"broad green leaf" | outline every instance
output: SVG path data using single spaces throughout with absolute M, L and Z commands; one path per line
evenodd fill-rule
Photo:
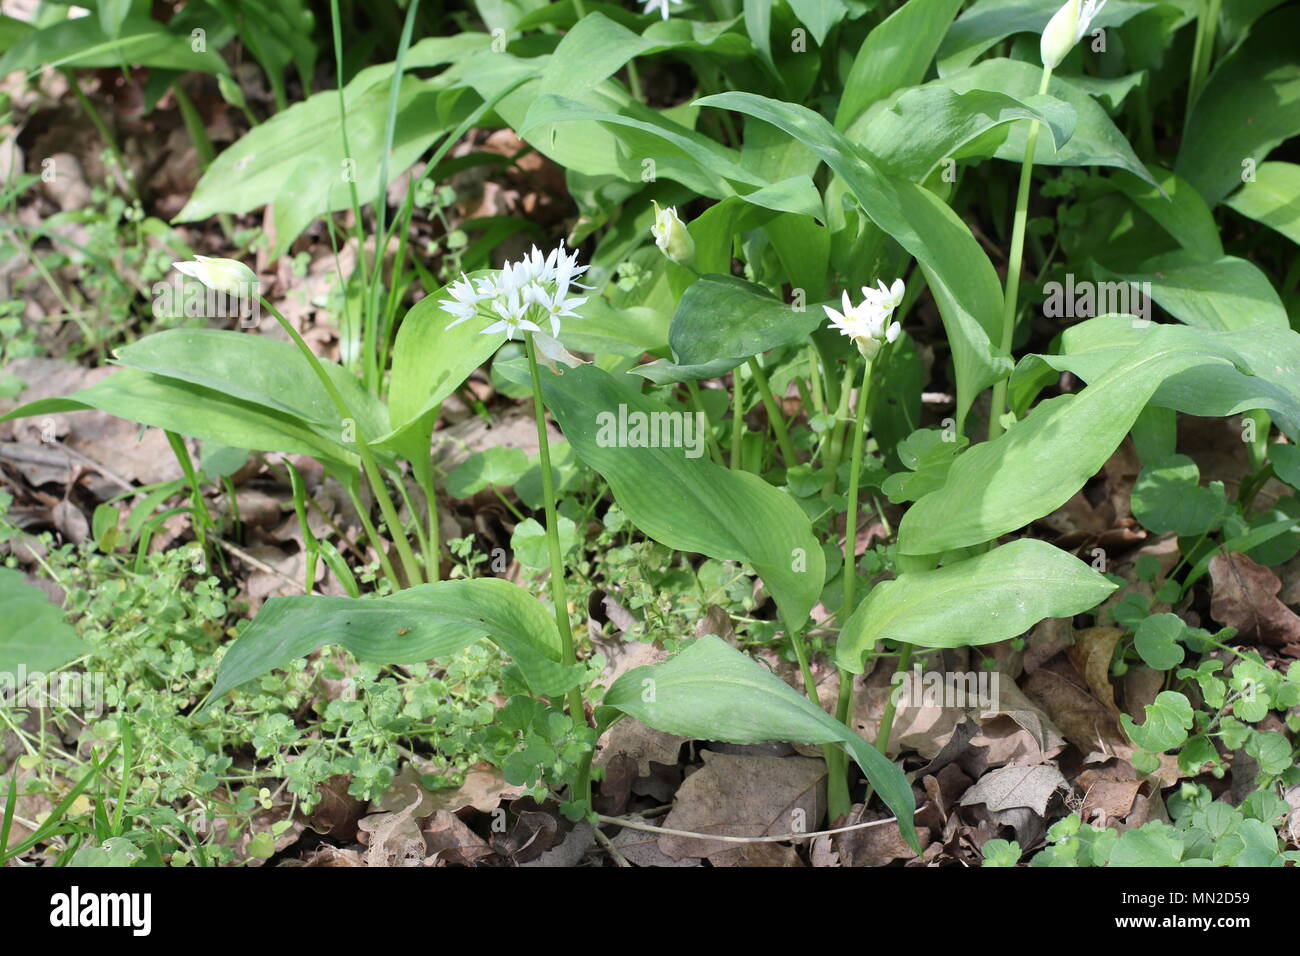
M 932 554 L 986 542 L 1053 512 L 1095 475 L 1132 427 L 1134 420 L 1164 379 L 1203 360 L 1197 355 L 1188 355 L 1156 325 L 1147 329 L 1148 340 L 1125 360 L 1113 366 L 1078 393 L 1047 400 L 997 438 L 975 447 L 956 460 L 943 487 L 917 501 L 904 517 L 899 530 L 899 547 L 904 554 Z
M 1053 75 L 1048 90 L 1051 96 L 1074 109 L 1076 116 L 1073 132 L 1068 141 L 1058 149 L 1049 137 L 1039 135 L 1035 155 L 1035 164 L 1051 166 L 1109 166 L 1123 169 L 1153 185 L 1155 181 L 1105 111 L 1091 96 L 1074 86 L 1067 78 Z M 933 85 L 945 86 L 959 92 L 981 89 L 997 91 L 1031 105 L 1035 104 L 1041 78 L 1041 66 L 1007 59 L 985 60 L 970 68 L 935 81 Z M 1028 123 L 1020 123 L 1010 127 L 1006 138 L 994 155 L 1018 164 L 1023 160 L 1028 134 Z
M 514 485 L 529 468 L 528 455 L 521 449 L 502 446 L 493 446 L 471 455 L 448 475 L 446 483 L 447 492 L 455 498 L 467 498 L 489 487 L 506 487 Z
M 1142 725 L 1137 725 L 1129 715 L 1121 713 L 1121 722 L 1126 733 L 1138 746 L 1153 753 L 1160 753 L 1180 746 L 1188 737 L 1187 731 L 1193 727 L 1193 710 L 1188 700 L 1183 694 L 1172 691 L 1164 691 L 1156 696 L 1154 703 L 1144 706 L 1146 719 Z
M 990 130 L 1020 120 L 1040 120 L 1058 147 L 1064 145 L 1072 135 L 1076 118 L 1073 106 L 1049 96 L 1032 96 L 1023 102 L 1003 93 L 977 89 L 963 93 L 941 86 L 928 85 L 905 91 L 885 108 L 868 114 L 849 131 L 850 138 L 870 151 L 892 172 L 918 182 L 923 180 L 938 163 L 946 159 L 962 159 L 972 155 L 993 155 L 998 147 L 964 149 Z
M 703 54 L 711 60 L 741 58 L 753 52 L 749 43 L 739 34 L 725 30 L 729 23 L 710 24 L 678 19 L 651 25 L 642 36 L 597 11 L 593 11 L 578 21 L 563 37 L 551 56 L 541 78 L 541 93 L 561 93 L 571 96 L 596 85 L 611 76 L 632 59 L 673 51 L 689 51 Z
M 1221 258 L 1224 254 L 1217 225 L 1209 208 L 1196 190 L 1182 178 L 1165 170 L 1151 168 L 1158 185 L 1148 184 L 1130 173 L 1118 170 L 1109 181 L 1123 192 L 1143 211 L 1152 217 L 1181 245 L 1202 260 L 1213 261 Z
M 85 16 L 51 24 L 24 36 L 0 60 L 0 75 L 48 67 L 115 68 L 123 64 L 181 71 L 196 70 L 213 73 L 228 73 L 229 69 L 216 50 L 193 51 L 189 36 L 171 33 L 162 25 L 143 15 L 127 16 L 120 24 L 118 35 L 112 38 L 104 31 L 99 17 Z
M 844 90 L 834 118 L 836 129 L 845 130 L 873 103 L 902 88 L 921 83 L 962 0 L 908 0 L 868 34 L 858 51 L 844 85 Z
M 1073 325 L 1063 336 L 1062 354 L 1036 356 L 1031 359 L 1059 370 L 1069 370 L 1087 382 L 1094 382 L 1112 368 L 1126 363 L 1154 330 L 1169 344 L 1178 346 L 1186 355 L 1201 357 L 1198 366 L 1170 376 L 1155 390 L 1151 404 L 1202 417 L 1223 417 L 1254 409 L 1268 409 L 1274 420 L 1294 441 L 1300 434 L 1300 337 L 1288 329 L 1254 328 L 1221 332 L 1176 325 L 1150 325 L 1126 316 L 1103 316 Z M 1021 372 L 1028 367 L 1023 363 L 1012 383 L 1013 394 L 1026 385 L 1032 376 Z M 1016 398 L 1015 407 L 1022 407 L 1023 395 Z
M 969 66 L 986 50 L 1015 33 L 1041 34 L 1047 23 L 1062 4 L 1056 0 L 978 0 L 962 13 L 948 32 L 939 51 L 939 73 L 946 75 Z M 1092 22 L 1092 29 L 1118 27 L 1138 14 L 1151 8 L 1154 4 L 1129 2 L 1125 0 L 1108 0 Z
M 680 365 L 703 364 L 722 357 L 749 357 L 780 346 L 801 342 L 826 319 L 819 306 L 810 304 L 801 312 L 771 295 L 766 289 L 739 278 L 725 275 L 706 275 L 690 286 L 682 297 L 674 314 L 669 332 L 669 343 Z
M 848 12 L 848 8 L 843 0 L 788 0 L 790 6 L 799 21 L 807 27 L 818 47 L 822 46 L 830 29 L 842 20 Z
M 1255 177 L 1226 199 L 1224 203 L 1240 214 L 1264 224 L 1281 233 L 1300 246 L 1300 165 L 1283 162 L 1260 163 L 1255 172 Z
M 1197 536 L 1215 528 L 1223 517 L 1226 509 L 1226 499 L 1222 482 L 1213 482 L 1207 487 L 1201 487 L 1199 469 L 1192 459 L 1179 453 L 1167 458 L 1147 464 L 1142 470 L 1132 491 L 1131 500 L 1134 517 L 1148 530 L 1157 534 L 1173 532 L 1181 536 Z
M 1226 255 L 1211 261 L 1201 261 L 1185 250 L 1165 254 L 1146 261 L 1136 269 L 1110 273 L 1127 281 L 1149 285 L 1149 296 L 1163 309 L 1186 324 L 1213 330 L 1227 331 L 1261 327 L 1271 327 L 1287 331 L 1290 327 L 1286 310 L 1267 275 L 1256 265 L 1244 259 Z
M 26 677 L 56 669 L 85 654 L 90 650 L 78 637 L 61 609 L 52 604 L 41 590 L 27 583 L 23 572 L 0 566 L 0 674 L 10 682 L 0 679 L 0 701 L 9 700 L 3 695 L 15 693 L 20 670 Z
M 604 703 L 655 729 L 685 737 L 745 744 L 776 741 L 812 744 L 840 744 L 847 749 L 896 818 L 905 837 L 914 848 L 918 845 L 913 825 L 915 801 L 909 784 L 899 768 L 855 733 L 816 706 L 767 669 L 717 637 L 706 634 L 667 662 L 633 668 L 617 679 L 605 695 Z
M 363 204 L 376 196 L 381 169 L 394 63 L 363 69 L 342 92 L 347 114 L 348 156 L 343 155 L 338 91 L 319 93 L 276 114 L 220 154 L 205 173 L 176 220 L 195 221 L 220 213 L 243 213 L 274 203 L 278 249 L 284 249 L 314 218 L 351 206 L 350 175 Z M 395 136 L 387 163 L 390 180 L 412 164 L 440 132 L 450 131 L 461 117 L 445 114 L 439 83 L 405 77 L 400 88 Z M 434 67 L 480 52 L 492 41 L 487 35 L 464 33 L 455 37 L 427 39 L 409 49 L 405 62 L 406 69 Z
M 1164 613 L 1144 618 L 1134 630 L 1134 646 L 1145 663 L 1156 670 L 1169 670 L 1184 661 L 1185 651 L 1177 641 L 1186 631 L 1186 626 L 1180 617 L 1171 613 Z
M 344 424 L 338 410 L 305 357 L 294 344 L 255 333 L 205 329 L 179 329 L 160 332 L 118 349 L 115 356 L 120 363 L 166 378 L 177 379 L 292 415 L 320 426 L 336 436 L 342 436 Z M 388 418 L 383 406 L 368 393 L 351 373 L 326 359 L 320 364 L 354 413 L 363 432 L 371 439 L 388 431 Z
M 759 574 L 778 605 L 788 627 L 799 628 L 818 599 L 824 583 L 824 556 L 807 518 L 793 499 L 755 475 L 721 468 L 708 460 L 696 417 L 674 412 L 634 390 L 636 379 L 624 377 L 625 384 L 595 366 L 584 365 L 557 376 L 544 372 L 541 380 L 546 403 L 579 457 L 606 479 L 619 506 L 642 532 L 670 548 L 748 563 Z M 673 421 L 682 426 L 675 435 L 670 432 Z M 667 444 L 657 440 L 668 429 Z M 645 447 L 653 439 L 660 447 Z
M 329 438 L 297 417 L 194 384 L 152 374 L 139 369 L 124 368 L 97 383 L 64 398 L 37 401 L 14 410 L 0 420 L 96 409 L 115 416 L 208 441 L 256 450 L 313 456 L 348 484 L 354 482 L 358 464 L 354 453 L 339 443 L 337 434 Z
M 807 189 L 769 189 L 772 185 L 740 164 L 736 153 L 707 137 L 633 101 L 623 102 L 598 89 L 589 92 L 588 99 L 605 98 L 598 107 L 556 94 L 540 94 L 531 105 L 521 128 L 521 134 L 549 156 L 554 152 L 559 128 L 570 138 L 584 136 L 587 124 L 595 123 L 611 125 L 617 146 L 600 157 L 600 167 L 578 169 L 587 173 L 614 172 L 630 180 L 640 180 L 647 170 L 646 162 L 653 162 L 656 177 L 674 180 L 703 195 L 718 199 L 737 194 L 747 201 L 780 211 L 814 215 L 822 214 L 820 198 L 806 176 L 797 179 L 807 183 Z
M 375 443 L 402 450 L 403 456 L 414 462 L 426 459 L 436 413 L 442 402 L 497 350 L 507 340 L 504 332 L 484 335 L 482 331 L 489 323 L 475 318 L 449 328 L 455 319 L 439 307 L 439 300 L 451 298 L 445 286 L 420 301 L 407 313 L 400 326 L 393 347 L 392 367 L 387 402 L 392 431 L 374 439 Z
M 746 93 L 726 93 L 700 99 L 696 104 L 736 110 L 774 124 L 810 147 L 851 189 L 869 217 L 918 261 L 935 298 L 951 344 L 958 387 L 957 418 L 959 428 L 977 393 L 1010 371 L 1011 361 L 992 343 L 991 336 L 998 335 L 1003 296 L 995 270 L 970 231 L 947 205 L 917 184 L 879 171 L 874 161 L 817 114 L 806 108 Z
M 1300 133 L 1300 60 L 1295 53 L 1295 37 L 1300 34 L 1300 8 L 1290 5 L 1260 20 L 1242 44 L 1217 64 L 1208 82 L 1195 103 L 1182 136 L 1175 171 L 1199 190 L 1211 208 L 1248 179 L 1256 163 L 1283 141 Z
M 249 681 L 298 659 L 327 644 L 339 644 L 364 661 L 379 663 L 412 663 L 446 657 L 481 639 L 490 639 L 512 657 L 534 692 L 559 696 L 580 680 L 579 670 L 561 665 L 560 642 L 553 615 L 523 589 L 498 578 L 477 578 L 421 585 L 384 598 L 344 598 L 309 596 L 272 598 L 234 642 L 222 660 L 208 702 Z
M 864 655 L 883 640 L 898 641 L 922 647 L 953 647 L 981 645 L 1019 636 L 1044 618 L 1070 617 L 1094 608 L 1114 590 L 1116 585 L 1069 553 L 1036 539 L 1021 539 L 935 570 L 909 572 L 875 586 L 842 627 L 837 648 L 837 664 L 855 673 L 862 673 Z

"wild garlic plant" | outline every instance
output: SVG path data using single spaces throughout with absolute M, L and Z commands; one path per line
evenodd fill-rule
M 1175 748 L 1195 772 L 1222 723 L 1190 716 L 1192 684 L 1218 690 L 1213 673 L 1177 664 L 1217 642 L 1276 684 L 1275 703 L 1293 700 L 1279 672 L 1218 636 L 1177 626 L 1141 594 L 1111 607 L 1120 582 L 1100 544 L 1056 546 L 1030 530 L 1082 492 L 1127 441 L 1146 475 L 1133 514 L 1152 535 L 1175 535 L 1180 563 L 1148 581 L 1171 609 L 1184 599 L 1219 551 L 1271 559 L 1296 540 L 1295 494 L 1255 507 L 1270 477 L 1300 483 L 1293 447 L 1300 435 L 1300 336 L 1293 329 L 1296 269 L 1252 257 L 1242 233 L 1294 244 L 1295 165 L 1265 158 L 1300 122 L 1262 132 L 1242 119 L 1289 97 L 1299 15 L 1293 8 L 1220 19 L 1214 3 L 1196 17 L 1189 69 L 1176 33 L 1192 22 L 1097 2 L 1036 5 L 984 37 L 976 8 L 915 0 L 866 10 L 759 4 L 765 15 L 714 21 L 702 6 L 654 0 L 625 22 L 577 6 L 519 26 L 520 38 L 469 32 L 402 45 L 413 65 L 359 73 L 338 96 L 338 125 L 308 101 L 251 131 L 211 165 L 186 215 L 237 213 L 274 201 L 285 245 L 338 198 L 269 147 L 303 135 L 331 162 L 356 161 L 382 198 L 393 141 L 339 144 L 351 115 L 406 132 L 411 158 L 432 150 L 431 169 L 474 123 L 503 125 L 570 174 L 578 215 L 563 243 L 492 269 L 489 252 L 409 309 L 362 374 L 317 358 L 277 312 L 290 343 L 237 331 L 165 332 L 120 349 L 118 373 L 66 399 L 29 404 L 14 417 L 95 408 L 208 442 L 315 457 L 357 497 L 368 483 L 386 528 L 366 527 L 378 554 L 391 535 L 402 569 L 386 568 L 400 590 L 384 597 L 275 597 L 229 647 L 212 692 L 216 697 L 331 642 L 380 663 L 438 660 L 484 638 L 509 655 L 527 701 L 501 717 L 510 734 L 544 733 L 546 746 L 516 752 L 576 816 L 589 812 L 593 739 L 623 716 L 681 736 L 748 744 L 772 739 L 827 746 L 830 818 L 843 817 L 857 796 L 846 752 L 912 841 L 916 797 L 890 751 L 892 706 L 872 741 L 854 730 L 853 682 L 884 661 L 904 669 L 913 653 L 1014 641 L 1044 620 L 1085 615 L 1124 628 L 1123 655 L 1168 672 L 1169 695 L 1122 731 L 1142 773 Z M 686 639 L 665 662 L 629 670 L 602 693 L 594 688 L 569 616 L 586 604 L 569 586 L 547 414 L 597 494 L 580 517 L 609 502 L 639 535 L 692 561 L 729 562 L 753 596 L 736 642 L 769 645 L 799 664 L 804 695 L 718 635 Z M 549 575 L 545 596 L 491 575 L 441 582 L 431 445 L 442 402 L 488 362 L 495 382 L 532 399 L 538 436 Z M 1251 470 L 1233 502 L 1178 455 L 1178 416 L 1246 416 Z M 1045 286 L 1063 271 L 1069 283 L 1151 289 L 1147 298 L 1021 317 L 1026 273 Z M 637 61 L 691 68 L 700 96 L 665 110 L 647 104 Z M 423 493 L 427 522 L 403 523 L 393 492 L 406 504 L 405 469 Z M 819 653 L 840 679 L 832 714 L 821 705 L 813 666 Z M 218 285 L 243 270 L 202 261 L 186 271 Z M 376 264 L 365 288 L 397 312 L 399 277 L 382 289 Z M 1111 43 L 1099 67 L 1106 31 L 1143 29 L 1143 43 Z M 1030 206 L 1036 175 L 1055 206 L 1053 219 Z M 1173 106 L 1187 128 L 1157 127 L 1152 110 Z M 988 227 L 1009 210 L 1012 225 L 1006 250 Z M 524 346 L 526 370 L 496 353 L 516 340 Z M 707 456 L 682 438 L 702 418 Z M 1019 165 L 1011 209 L 997 206 L 1010 172 Z M 1229 726 L 1264 754 L 1282 745 Z M 257 203 L 235 189 L 254 176 Z M 869 506 L 871 544 L 858 548 Z M 813 48 L 784 43 L 798 29 Z

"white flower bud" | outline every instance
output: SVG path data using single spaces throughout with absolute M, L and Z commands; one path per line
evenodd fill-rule
M 250 268 L 238 260 L 200 256 L 196 256 L 194 262 L 177 262 L 172 264 L 178 271 L 197 280 L 210 289 L 232 295 L 251 295 L 257 292 L 257 277 Z
M 674 206 L 663 210 L 657 204 L 652 202 L 655 210 L 655 223 L 652 227 L 651 231 L 657 245 L 670 260 L 682 265 L 688 265 L 694 260 L 695 248 L 694 241 L 684 223 L 677 214 Z

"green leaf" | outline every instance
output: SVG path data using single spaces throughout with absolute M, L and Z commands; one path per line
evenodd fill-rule
M 869 114 L 849 131 L 849 137 L 875 155 L 892 172 L 918 182 L 923 180 L 938 163 L 944 160 L 995 155 L 999 144 L 985 145 L 984 133 L 1018 120 L 1038 120 L 1046 125 L 1047 131 L 1059 148 L 1073 135 L 1076 115 L 1072 106 L 1051 96 L 1031 96 L 1024 102 L 1006 94 L 976 88 L 962 94 L 943 86 L 929 85 L 905 91 L 886 108 Z
M 942 76 L 969 66 L 985 51 L 1012 34 L 1024 32 L 1040 35 L 1047 23 L 1061 5 L 1057 0 L 978 0 L 966 10 L 947 33 L 939 52 L 939 71 Z M 1138 14 L 1151 8 L 1154 4 L 1130 2 L 1126 0 L 1109 0 L 1100 11 L 1092 23 L 1093 28 L 1118 27 Z M 1037 60 L 1037 40 L 1033 44 Z
M 967 227 L 945 203 L 915 183 L 881 172 L 874 162 L 813 110 L 747 93 L 726 93 L 697 100 L 695 104 L 735 110 L 776 125 L 808 146 L 848 185 L 874 223 L 900 243 L 920 264 L 939 309 L 952 348 L 958 388 L 957 415 L 958 431 L 977 393 L 1010 371 L 1010 361 L 991 339 L 1001 334 L 1002 291 L 992 264 Z
M 633 668 L 617 679 L 606 694 L 603 705 L 616 709 L 653 728 L 684 737 L 747 744 L 776 741 L 812 744 L 841 744 L 851 754 L 878 794 L 897 818 L 902 833 L 912 847 L 920 852 L 913 824 L 915 801 L 910 787 L 900 769 L 876 749 L 758 663 L 715 636 L 707 635 L 692 642 L 686 649 L 664 663 Z
M 1150 401 L 1153 405 L 1203 417 L 1223 417 L 1254 409 L 1265 409 L 1293 441 L 1300 435 L 1300 336 L 1288 329 L 1252 328 L 1224 332 L 1174 325 L 1146 325 L 1130 317 L 1104 316 L 1078 323 L 1064 332 L 1061 355 L 1043 355 L 1032 358 L 1058 370 L 1068 370 L 1090 383 L 1132 359 L 1134 351 L 1144 347 L 1154 331 L 1166 342 L 1181 349 L 1191 359 L 1200 356 L 1193 367 L 1169 376 L 1161 383 Z M 1013 395 L 1026 383 L 1021 366 L 1012 382 Z M 1016 398 L 1018 408 L 1023 396 Z
M 1073 109 L 1076 115 L 1072 134 L 1066 143 L 1057 148 L 1051 137 L 1039 136 L 1034 163 L 1049 166 L 1109 166 L 1123 169 L 1154 186 L 1155 181 L 1104 109 L 1090 95 L 1074 86 L 1067 78 L 1053 74 L 1047 92 Z M 993 90 L 1015 98 L 1028 105 L 1037 105 L 1040 101 L 1036 98 L 1042 75 L 1041 66 L 1009 59 L 989 59 L 961 72 L 946 76 L 933 82 L 960 92 L 975 90 Z M 1023 160 L 1029 124 L 1019 123 L 1009 128 L 1006 138 L 995 152 L 996 157 L 1019 164 Z
M 1193 710 L 1188 700 L 1183 694 L 1172 691 L 1162 691 L 1153 703 L 1145 706 L 1146 721 L 1138 726 L 1128 714 L 1121 714 L 1121 723 L 1125 731 L 1135 744 L 1152 753 L 1161 753 L 1182 745 L 1187 738 L 1187 731 L 1193 727 Z
M 29 677 L 36 673 L 56 669 L 85 654 L 91 649 L 78 638 L 61 609 L 52 604 L 41 590 L 27 583 L 24 573 L 0 566 L 0 672 L 12 681 L 17 680 L 20 669 Z M 14 692 L 17 688 L 0 683 L 0 691 Z M 0 700 L 7 700 L 1 692 Z
M 661 420 L 648 416 L 669 414 L 669 408 L 641 395 L 629 386 L 638 380 L 624 377 L 622 382 L 595 366 L 584 365 L 557 376 L 544 372 L 541 380 L 546 403 L 579 457 L 606 479 L 618 504 L 640 531 L 671 548 L 749 563 L 761 577 L 779 606 L 787 627 L 799 628 L 818 599 L 824 583 L 824 556 L 807 517 L 791 497 L 754 475 L 721 468 L 707 459 L 695 416 L 684 421 L 677 446 L 655 447 L 630 447 L 631 441 L 651 440 L 648 427 L 638 437 L 632 413 L 644 414 L 646 424 L 671 422 L 681 413 Z M 681 447 L 692 437 L 696 447 Z
M 1300 245 L 1300 165 L 1283 162 L 1266 162 L 1258 165 L 1254 179 L 1246 182 L 1241 188 L 1226 199 L 1224 203 L 1240 214 L 1266 225 Z
M 1182 350 L 1179 342 L 1164 335 L 1165 327 L 1152 326 L 1145 331 L 1147 341 L 1076 394 L 1060 396 L 1040 403 L 1032 413 L 992 441 L 977 446 L 956 460 L 943 487 L 917 501 L 904 517 L 899 530 L 899 547 L 904 554 L 932 554 L 985 542 L 1044 516 L 1063 504 L 1097 472 L 1131 428 L 1138 415 L 1162 380 L 1203 360 Z
M 935 570 L 905 572 L 896 579 L 876 585 L 843 626 L 837 648 L 837 664 L 857 674 L 862 671 L 864 654 L 883 640 L 899 641 L 923 647 L 955 647 L 981 645 L 1015 637 L 1046 617 L 1069 617 L 1092 609 L 1114 591 L 1117 586 L 1071 554 L 1035 539 L 1022 539 Z
M 880 487 L 894 504 L 915 500 L 941 487 L 955 458 L 970 443 L 966 436 L 935 429 L 917 429 L 897 445 L 897 453 L 902 464 L 911 471 L 892 474 Z
M 1146 618 L 1138 624 L 1134 634 L 1134 646 L 1145 663 L 1157 670 L 1164 671 L 1172 669 L 1184 660 L 1185 652 L 1178 640 L 1186 632 L 1186 625 L 1176 614 L 1163 613 Z
M 450 297 L 445 285 L 418 302 L 406 315 L 401 324 L 394 344 L 388 399 L 388 412 L 392 430 L 386 434 L 375 433 L 374 444 L 395 450 L 410 461 L 422 463 L 428 459 L 431 437 L 437 412 L 444 400 L 450 395 L 506 341 L 505 332 L 483 335 L 487 323 L 476 318 L 448 328 L 455 319 L 439 307 L 439 301 Z M 471 279 L 488 274 L 476 271 Z
M 1263 327 L 1290 330 L 1286 309 L 1268 277 L 1256 264 L 1233 256 L 1225 256 L 1209 261 L 1201 261 L 1191 252 L 1180 250 L 1149 259 L 1134 269 L 1110 273 L 1124 280 L 1149 285 L 1149 295 L 1160 307 L 1184 323 L 1201 328 L 1224 331 Z
M 1150 168 L 1157 185 L 1152 185 L 1127 172 L 1118 171 L 1110 178 L 1110 182 L 1129 197 L 1141 210 L 1149 215 L 1185 248 L 1202 260 L 1212 261 L 1221 258 L 1224 254 L 1217 225 L 1209 208 L 1196 190 L 1182 178 L 1171 172 L 1157 168 Z
M 1139 828 L 1124 832 L 1119 837 L 1110 853 L 1109 865 L 1113 867 L 1175 867 L 1180 865 L 1184 849 L 1183 841 L 1177 830 L 1164 822 L 1151 822 Z
M 339 435 L 328 437 L 295 416 L 200 386 L 133 368 L 123 368 L 97 383 L 68 397 L 31 402 L 0 418 L 4 420 L 93 409 L 191 437 L 244 448 L 313 456 L 338 476 L 356 476 L 358 466 L 356 456 L 338 441 Z
M 954 16 L 961 5 L 961 0 L 908 0 L 868 34 L 858 51 L 844 85 L 844 90 L 834 118 L 836 129 L 845 130 L 873 103 L 901 88 L 915 85 L 921 82 Z
M 1300 446 L 1275 444 L 1268 447 L 1269 460 L 1273 465 L 1276 476 L 1296 490 L 1300 490 Z
M 530 517 L 517 524 L 511 536 L 510 546 L 515 558 L 525 567 L 536 569 L 549 569 L 549 545 L 546 530 L 540 523 Z M 567 555 L 577 546 L 578 540 L 575 523 L 567 517 L 558 516 L 558 531 L 561 556 Z
M 189 35 L 172 34 L 162 25 L 143 15 L 128 16 L 121 21 L 117 36 L 111 38 L 104 30 L 99 17 L 85 16 L 52 24 L 28 34 L 0 59 L 0 75 L 46 67 L 115 68 L 124 63 L 151 68 L 184 71 L 195 70 L 213 73 L 229 73 L 226 63 L 216 51 L 193 51 Z
M 1277 145 L 1300 132 L 1300 62 L 1295 55 L 1295 37 L 1300 34 L 1300 9 L 1289 5 L 1259 21 L 1242 44 L 1217 63 L 1207 85 L 1196 100 L 1183 133 L 1175 170 L 1199 191 L 1211 208 L 1246 180 L 1245 174 Z
M 480 639 L 490 639 L 512 657 L 534 692 L 556 696 L 575 686 L 580 677 L 578 669 L 561 665 L 560 641 L 553 616 L 528 593 L 504 580 L 489 577 L 421 585 L 384 598 L 344 598 L 308 596 L 272 598 L 230 647 L 220 665 L 214 685 L 204 706 L 236 687 L 298 659 L 327 644 L 340 644 L 361 660 L 382 663 L 412 663 L 447 657 Z
M 1198 465 L 1191 459 L 1179 453 L 1146 465 L 1142 470 L 1133 489 L 1131 499 L 1134 517 L 1148 530 L 1158 534 L 1174 532 L 1182 536 L 1200 535 L 1216 527 L 1226 512 L 1226 499 L 1222 482 L 1214 482 L 1208 487 L 1201 487 Z
M 205 329 L 178 329 L 156 333 L 117 350 L 116 357 L 121 364 L 172 379 L 184 381 L 306 420 L 322 427 L 326 435 L 341 436 L 345 427 L 339 411 L 306 359 L 294 344 L 253 333 Z M 366 391 L 355 376 L 333 362 L 321 361 L 324 370 L 359 419 L 358 424 L 370 438 L 388 431 L 388 417 L 382 405 Z
M 449 494 L 456 498 L 468 498 L 489 487 L 512 487 L 529 468 L 528 456 L 522 449 L 500 446 L 493 446 L 471 455 L 447 476 L 446 487 Z
M 669 343 L 680 365 L 704 364 L 723 357 L 747 358 L 777 347 L 801 342 L 825 320 L 819 306 L 810 305 L 802 312 L 774 297 L 763 288 L 739 278 L 723 275 L 706 275 L 691 285 L 682 297 L 674 313 L 669 331 Z

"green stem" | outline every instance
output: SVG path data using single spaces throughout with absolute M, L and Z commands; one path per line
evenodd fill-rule
M 213 526 L 213 521 L 203 498 L 200 482 L 184 439 L 177 432 L 165 431 L 166 437 L 181 468 L 190 490 L 195 516 L 193 523 L 196 537 L 206 557 L 208 553 L 207 528 Z
M 427 517 L 427 539 L 430 543 L 431 563 L 426 569 L 426 579 L 430 582 L 440 581 L 440 528 L 436 500 L 436 491 L 431 468 L 415 468 L 416 478 L 426 501 Z
M 290 322 L 264 297 L 259 297 L 262 304 L 274 317 L 307 360 L 342 418 L 352 422 L 355 430 L 355 446 L 367 478 L 393 539 L 407 577 L 408 586 L 419 585 L 423 580 L 419 565 L 406 535 L 390 493 L 370 449 L 367 436 L 358 416 L 354 414 L 318 359 Z M 382 546 L 378 539 L 373 539 L 377 551 L 383 554 Z M 390 575 L 396 585 L 398 580 Z
M 75 96 L 113 156 L 121 172 L 123 180 L 132 199 L 139 201 L 139 195 L 121 149 L 99 112 L 82 90 L 74 70 L 68 69 L 63 72 Z
M 1210 69 L 1213 53 L 1221 4 L 1221 0 L 1203 0 L 1202 8 L 1198 16 L 1186 105 L 1184 127 L 1189 121 L 1195 102 L 1203 89 Z
M 776 402 L 767 379 L 756 357 L 751 357 L 748 361 L 749 367 L 759 387 L 760 394 L 784 461 L 787 468 L 791 468 L 798 464 L 798 460 L 794 452 L 782 411 Z
M 705 435 L 712 459 L 717 465 L 723 466 L 723 459 L 721 451 L 713 431 L 713 426 L 701 399 L 697 383 L 693 381 L 686 381 L 686 386 L 695 410 L 704 415 L 705 427 Z
M 554 484 L 536 351 L 531 333 L 525 339 L 533 390 L 534 408 L 538 438 L 548 546 L 550 562 L 550 588 L 560 635 L 563 664 L 574 666 L 577 662 L 569 617 L 563 560 L 560 548 Z M 576 722 L 586 722 L 581 689 L 574 687 L 567 694 L 569 713 Z
M 376 554 L 383 572 L 388 579 L 396 584 L 399 579 L 383 545 L 383 541 L 369 516 L 368 511 L 361 498 L 357 488 L 349 484 L 346 489 L 353 506 L 357 511 L 364 531 Z
M 742 396 L 742 382 L 740 368 L 733 370 L 733 415 L 730 458 L 730 470 L 739 470 L 741 461 L 741 449 L 744 430 L 744 421 L 743 417 L 744 407 Z
M 843 578 L 843 596 L 839 618 L 841 628 L 853 613 L 857 576 L 856 549 L 856 537 L 860 474 L 865 441 L 865 414 L 868 401 L 873 362 L 866 359 L 856 406 L 853 444 L 848 489 L 844 549 Z M 829 766 L 831 771 L 828 795 L 833 820 L 851 808 L 846 780 L 847 757 L 841 750 L 837 750 L 835 763 Z M 836 719 L 847 725 L 851 717 L 853 706 L 853 674 L 841 667 L 839 671 L 839 691 L 836 709 Z
M 853 365 L 851 361 L 846 363 L 840 386 L 839 400 L 835 415 L 835 424 L 832 429 L 827 463 L 828 475 L 825 495 L 833 495 L 836 485 L 838 468 L 843 456 L 844 433 L 846 428 L 852 381 Z
M 1035 151 L 1040 125 L 1037 120 L 1031 120 L 1019 182 L 1005 285 L 1001 348 L 1009 356 L 1013 344 L 1019 287 L 1027 220 L 1028 202 Z M 1001 419 L 1006 410 L 1008 380 L 1004 377 L 994 385 L 987 434 L 990 440 L 1003 433 Z M 1042 95 L 1047 92 L 1052 72 L 1045 66 L 1038 93 Z
M 875 746 L 883 754 L 887 755 L 896 708 L 896 693 L 891 693 L 884 711 Z M 913 648 L 912 644 L 904 644 L 896 666 L 895 673 L 904 673 L 909 665 Z M 863 805 L 869 804 L 875 790 L 869 783 Z

